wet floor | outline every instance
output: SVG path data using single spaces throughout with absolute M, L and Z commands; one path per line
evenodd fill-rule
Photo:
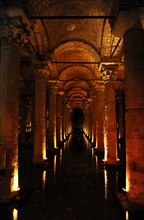
M 21 146 L 19 151 L 20 157 L 19 167 L 20 179 L 20 200 L 7 209 L 4 207 L 0 207 L 0 220 L 134 220 L 143 219 L 142 213 L 124 212 L 117 198 L 116 193 L 121 187 L 124 187 L 124 172 L 123 167 L 118 169 L 104 169 L 103 162 L 103 154 L 95 155 L 94 150 L 84 136 L 78 135 L 72 135 L 58 155 L 48 157 L 48 164 L 45 168 L 35 167 L 32 164 L 32 146 Z

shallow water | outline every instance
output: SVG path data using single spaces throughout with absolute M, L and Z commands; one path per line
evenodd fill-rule
M 48 165 L 44 168 L 36 167 L 32 166 L 32 147 L 28 146 L 20 146 L 20 167 L 19 171 L 20 175 L 20 189 L 21 200 L 14 204 L 7 210 L 2 206 L 0 210 L 0 220 L 76 220 L 134 220 L 143 219 L 143 213 L 124 212 L 117 198 L 116 193 L 120 188 L 124 187 L 125 182 L 124 177 L 124 171 L 123 167 L 119 167 L 119 169 L 104 169 L 103 162 L 103 154 L 95 155 L 94 150 L 84 136 L 73 135 L 65 144 L 58 155 L 48 157 Z

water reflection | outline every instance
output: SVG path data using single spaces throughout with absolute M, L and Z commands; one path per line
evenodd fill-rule
M 13 220 L 18 220 L 18 210 L 14 208 L 13 211 Z
M 103 162 L 102 163 L 103 155 L 95 155 L 94 149 L 91 146 L 87 139 L 81 137 L 71 136 L 68 142 L 65 143 L 64 146 L 57 155 L 49 155 L 48 160 L 48 167 L 44 168 L 32 167 L 32 161 L 29 157 L 29 164 L 26 159 L 29 155 L 27 151 L 31 148 L 26 148 L 26 155 L 24 150 L 23 153 L 23 162 L 21 161 L 22 166 L 20 170 L 21 182 L 21 190 L 25 192 L 29 191 L 31 189 L 29 197 L 22 203 L 19 210 L 13 209 L 10 216 L 4 212 L 0 212 L 0 220 L 22 220 L 31 219 L 38 220 L 42 219 L 59 220 L 72 220 L 76 219 L 83 220 L 89 220 L 93 219 L 102 220 L 134 220 L 126 210 L 126 212 L 122 211 L 116 198 L 117 185 L 121 186 L 121 179 L 119 173 L 119 171 L 115 169 L 104 169 Z

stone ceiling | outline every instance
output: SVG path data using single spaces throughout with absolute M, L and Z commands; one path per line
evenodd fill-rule
M 8 5 L 17 2 L 17 5 L 22 4 L 27 15 L 30 21 L 31 31 L 31 36 L 30 36 L 27 44 L 22 48 L 21 57 L 21 74 L 25 79 L 29 80 L 33 79 L 33 68 L 32 64 L 37 60 L 37 62 L 46 62 L 50 69 L 50 79 L 59 79 L 59 90 L 65 90 L 64 96 L 69 98 L 71 104 L 71 108 L 83 108 L 82 104 L 86 98 L 90 96 L 92 91 L 94 90 L 95 84 L 102 84 L 101 74 L 98 67 L 103 63 L 112 63 L 122 65 L 123 61 L 123 40 L 113 35 L 111 31 L 111 26 L 116 16 L 120 6 L 120 2 L 127 6 L 130 0 L 123 1 L 117 0 L 39 0 L 23 0 L 25 1 L 12 0 L 10 4 L 9 1 L 5 0 L 3 4 Z

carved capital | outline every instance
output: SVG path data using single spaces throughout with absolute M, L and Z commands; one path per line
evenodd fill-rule
M 7 17 L 5 18 L 1 18 L 0 21 L 0 39 L 5 41 L 11 44 L 15 44 L 17 46 L 21 46 L 27 41 L 29 36 L 30 36 L 30 30 L 28 29 L 27 28 L 23 22 L 22 18 L 20 17 L 16 17 L 10 18 L 12 17 Z
M 117 78 L 117 65 L 102 65 L 101 70 L 102 80 L 103 78 L 104 82 L 109 81 L 111 79 L 116 80 Z
M 57 93 L 59 85 L 59 81 L 57 80 L 49 80 L 48 82 L 48 86 L 51 92 L 53 93 Z
M 38 78 L 42 78 L 49 79 L 50 77 L 49 67 L 45 64 L 41 64 L 33 66 L 34 68 L 34 72 L 36 77 Z

